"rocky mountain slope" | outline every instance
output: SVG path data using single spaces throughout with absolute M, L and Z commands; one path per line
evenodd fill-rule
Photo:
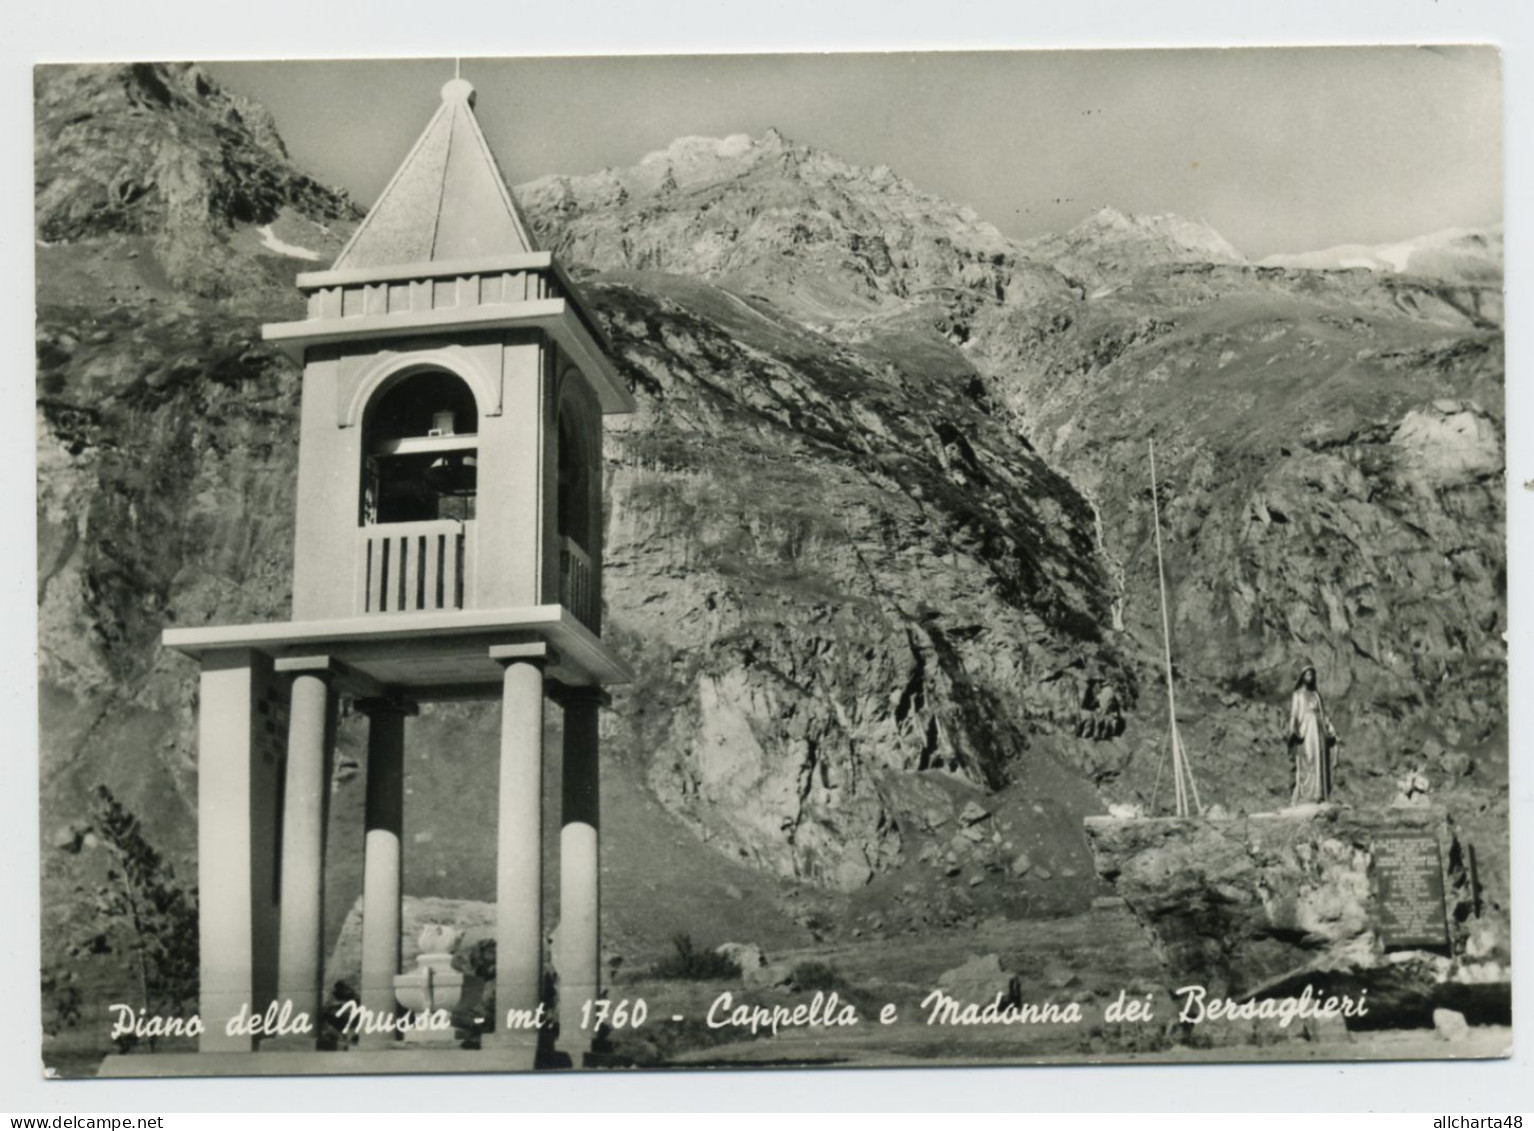
M 225 298 L 287 282 L 282 271 L 262 272 L 252 243 L 273 243 L 272 226 L 280 222 L 323 247 L 327 223 L 361 218 L 347 197 L 321 185 L 293 166 L 266 109 L 217 86 L 198 67 L 137 65 L 38 68 L 34 90 L 36 130 L 43 141 L 36 149 L 36 235 L 42 243 L 68 245 L 110 236 L 140 236 L 151 241 L 156 269 L 175 292 Z
M 628 171 L 536 183 L 525 192 L 534 220 L 554 243 L 599 266 L 632 264 L 630 216 L 652 218 L 670 233 L 722 227 L 733 232 L 726 263 L 712 242 L 670 238 L 659 267 L 722 281 L 744 277 L 774 309 L 796 310 L 795 281 L 848 267 L 869 223 L 920 212 L 937 247 L 957 249 L 966 264 L 990 254 L 990 275 L 957 273 L 956 297 L 939 313 L 909 283 L 880 290 L 877 314 L 820 312 L 825 332 L 857 350 L 911 358 L 977 388 L 984 406 L 1071 478 L 1101 525 L 1100 562 L 1110 577 L 1109 637 L 1142 661 L 1159 646 L 1159 617 L 1149 539 L 1147 438 L 1159 442 L 1176 652 L 1200 716 L 1186 721 L 1215 748 L 1212 793 L 1235 805 L 1269 804 L 1286 794 L 1283 751 L 1270 748 L 1300 658 L 1318 663 L 1357 760 L 1355 789 L 1385 801 L 1405 760 L 1444 758 L 1454 779 L 1470 749 L 1487 746 L 1491 793 L 1500 777 L 1504 618 L 1500 288 L 1452 278 L 1253 267 L 1209 226 L 1172 216 L 1133 217 L 1105 208 L 1067 233 L 1016 246 L 997 242 L 961 209 L 932 203 L 880 170 L 862 173 L 773 136 L 760 140 L 686 141 Z M 777 229 L 756 233 L 749 200 L 769 175 L 776 195 L 831 197 L 787 256 Z M 1103 783 L 1157 760 L 1134 746 L 1160 744 L 1164 731 L 1148 725 L 1109 742 L 1073 743 L 1065 756 Z M 623 186 L 616 212 L 585 204 L 603 183 Z M 656 170 L 677 168 L 702 151 L 703 171 L 667 177 Z M 1147 725 L 1163 709 L 1160 695 L 1142 697 Z M 922 256 L 900 266 L 921 279 Z
M 1181 263 L 1246 264 L 1246 258 L 1205 222 L 1168 214 L 1136 217 L 1105 206 L 1065 233 L 1036 238 L 1025 245 L 1027 252 L 1094 289 L 1110 287 L 1129 280 L 1151 268 Z
M 683 138 L 632 168 L 576 177 L 547 177 L 520 188 L 519 195 L 557 254 L 591 271 L 638 270 L 684 273 L 728 284 L 741 291 L 791 289 L 800 293 L 803 314 L 835 315 L 875 309 L 883 303 L 961 286 L 1000 290 L 1007 277 L 1008 241 L 974 213 L 923 193 L 885 168 L 863 171 L 771 132 L 757 140 L 737 135 L 722 140 Z
M 1469 790 L 1465 818 L 1486 811 L 1488 836 L 1505 818 L 1505 550 L 1503 520 L 1502 348 L 1495 292 L 1433 280 L 1197 265 L 1153 270 L 1108 297 L 1062 302 L 1053 311 L 993 312 L 974 355 L 1042 452 L 1100 506 L 1106 543 L 1123 573 L 1125 630 L 1142 643 L 1160 635 L 1146 441 L 1156 439 L 1181 712 L 1209 797 L 1248 808 L 1281 802 L 1288 788 L 1281 734 L 1284 707 L 1301 661 L 1314 662 L 1343 738 L 1343 789 L 1353 799 L 1386 803 L 1405 769 L 1424 765 L 1439 788 Z M 1154 790 L 1154 727 L 1138 750 L 1126 736 L 1122 769 L 1137 793 Z
M 894 932 L 1085 908 L 1095 893 L 1080 818 L 1112 802 L 1151 804 L 1165 731 L 1144 441 L 1156 437 L 1184 720 L 1207 801 L 1271 808 L 1289 791 L 1280 725 L 1297 658 L 1313 656 L 1347 744 L 1343 786 L 1359 800 L 1386 800 L 1400 768 L 1424 761 L 1446 803 L 1481 825 L 1489 890 L 1504 899 L 1506 768 L 1500 303 L 1496 286 L 1432 279 L 1253 267 L 1203 224 L 1102 213 L 1065 235 L 1018 247 L 973 213 L 924 194 L 887 169 L 863 170 L 771 133 L 763 138 L 684 139 L 632 169 L 540 180 L 517 190 L 539 235 L 582 276 L 640 406 L 607 442 L 609 629 L 640 675 L 607 715 L 608 938 L 621 954 L 650 954 L 678 929 L 718 942 L 735 930 L 792 942 L 865 929 Z M 291 167 L 267 119 L 190 68 L 44 68 L 38 72 L 39 552 L 45 839 L 72 819 L 87 788 L 106 781 L 185 864 L 193 843 L 195 776 L 192 666 L 157 649 L 162 626 L 287 616 L 297 373 L 258 341 L 259 321 L 291 316 L 305 252 L 331 259 L 357 211 Z M 416 895 L 489 898 L 494 712 L 451 705 L 411 723 L 406 888 Z M 343 720 L 332 820 L 331 930 L 356 896 L 360 849 L 360 729 Z M 70 915 L 70 864 L 44 847 L 50 931 Z M 995 825 L 955 820 L 973 800 Z

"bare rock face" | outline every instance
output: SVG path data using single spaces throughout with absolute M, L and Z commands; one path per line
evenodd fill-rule
M 34 75 L 37 145 L 35 218 L 39 240 L 63 244 L 108 235 L 146 237 L 161 269 L 180 290 L 224 297 L 250 288 L 253 268 L 259 283 L 276 282 L 255 264 L 256 255 L 234 238 L 241 225 L 271 225 L 288 213 L 307 219 L 312 228 L 360 219 L 359 211 L 343 194 L 330 189 L 293 167 L 267 110 L 219 87 L 195 64 L 144 64 L 38 67 Z
M 643 757 L 656 795 L 719 851 L 782 876 L 850 891 L 897 863 L 912 814 L 901 810 L 893 775 L 943 772 L 992 789 L 1018 771 L 1032 734 L 1073 733 L 1090 687 L 1113 685 L 1121 702 L 1133 702 L 1135 683 L 1098 627 L 1106 613 L 1106 580 L 1094 558 L 1092 514 L 1080 496 L 977 406 L 964 385 L 932 380 L 871 360 L 748 302 L 705 286 L 647 279 L 591 286 L 615 347 L 635 376 L 640 412 L 611 436 L 606 578 L 610 621 L 645 675 L 615 702 L 616 741 Z
M 1323 805 L 1228 821 L 1088 819 L 1087 829 L 1100 875 L 1111 883 L 1150 934 L 1174 985 L 1196 984 L 1219 996 L 1281 995 L 1304 986 L 1369 992 L 1374 1024 L 1386 1019 L 1426 1025 L 1428 1003 L 1474 999 L 1484 1011 L 1507 1007 L 1505 977 L 1494 991 L 1488 983 L 1500 970 L 1495 961 L 1466 952 L 1481 917 L 1463 849 L 1442 809 L 1354 810 Z M 1381 910 L 1374 873 L 1377 840 L 1405 834 L 1437 839 L 1444 870 L 1447 936 L 1441 950 L 1388 949 L 1380 932 Z
M 927 194 L 883 166 L 862 169 L 770 130 L 763 137 L 683 138 L 632 167 L 582 176 L 550 176 L 518 187 L 517 194 L 545 245 L 586 270 L 663 272 L 704 278 L 747 293 L 763 294 L 810 325 L 877 316 L 891 308 L 930 300 L 931 313 L 957 341 L 965 337 L 965 314 L 981 301 L 1021 301 L 1068 290 L 1068 282 L 1048 264 L 1025 257 L 994 226 L 969 209 Z

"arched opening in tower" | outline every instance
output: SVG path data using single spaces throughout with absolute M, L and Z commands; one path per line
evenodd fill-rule
M 574 410 L 568 404 L 560 411 L 558 437 L 558 532 L 561 537 L 572 539 L 583 551 L 590 552 L 593 543 L 591 527 L 592 512 L 591 499 L 592 477 L 589 448 Z
M 473 520 L 477 487 L 478 408 L 472 391 L 464 380 L 440 369 L 413 373 L 382 390 L 370 405 L 364 420 L 364 448 L 366 463 L 361 504 L 363 525 L 442 520 Z

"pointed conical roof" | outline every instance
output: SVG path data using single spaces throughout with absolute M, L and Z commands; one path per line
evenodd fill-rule
M 442 105 L 334 264 L 333 269 L 388 267 L 528 253 L 537 250 L 529 229 L 520 214 L 473 113 L 474 89 L 466 80 L 453 79 L 442 87 Z

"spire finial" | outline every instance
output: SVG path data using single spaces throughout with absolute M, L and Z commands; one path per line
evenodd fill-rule
M 461 58 L 455 58 L 455 76 L 441 88 L 441 96 L 444 102 L 465 102 L 472 110 L 476 100 L 476 93 L 472 84 L 461 77 Z

